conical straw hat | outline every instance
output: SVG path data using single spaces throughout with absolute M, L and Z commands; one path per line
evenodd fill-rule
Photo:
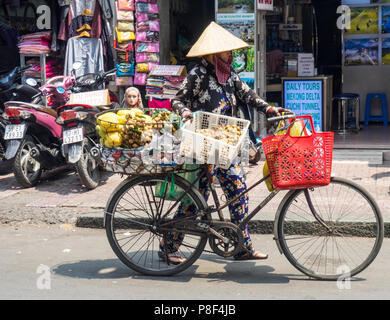
M 216 53 L 240 49 L 249 46 L 248 44 L 231 33 L 216 23 L 215 22 L 211 22 L 191 49 L 187 55 L 187 57 L 198 57 Z

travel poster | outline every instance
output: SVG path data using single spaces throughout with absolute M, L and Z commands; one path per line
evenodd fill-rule
M 255 9 L 255 4 L 254 0 L 218 0 L 218 13 L 238 14 L 243 13 L 254 13 Z
M 390 6 L 382 6 L 382 27 L 382 33 L 390 33 Z
M 374 38 L 372 39 L 350 39 L 345 41 L 344 54 L 344 66 L 370 65 L 378 65 L 378 38 Z
M 241 79 L 249 85 L 253 90 L 255 87 L 255 36 L 256 29 L 255 18 L 255 13 L 217 13 L 216 22 L 234 35 L 247 43 L 249 47 L 233 51 L 233 60 L 232 67 L 239 75 Z
M 233 61 L 232 66 L 235 71 L 239 74 L 240 78 L 248 84 L 252 88 L 254 88 L 254 83 L 255 61 L 255 49 L 254 45 L 249 47 L 233 51 Z
M 390 38 L 387 38 L 382 40 L 382 65 L 390 65 Z
M 377 34 L 379 29 L 378 24 L 378 7 L 350 7 L 351 11 L 351 28 L 346 30 L 346 34 Z

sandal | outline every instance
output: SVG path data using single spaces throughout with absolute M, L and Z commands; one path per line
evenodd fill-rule
M 174 252 L 165 254 L 165 253 L 160 251 L 159 250 L 158 255 L 162 260 L 166 261 L 168 256 L 169 263 L 176 265 L 177 265 L 186 261 L 186 260 L 179 252 L 179 251 Z
M 263 254 L 254 250 L 252 247 L 249 247 L 242 251 L 236 255 L 234 257 L 235 260 L 264 260 L 268 258 L 268 254 Z

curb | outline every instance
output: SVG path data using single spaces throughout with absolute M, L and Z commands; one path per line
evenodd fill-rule
M 274 221 L 266 220 L 253 220 L 248 222 L 248 226 L 250 233 L 257 234 L 274 234 Z M 104 228 L 103 225 L 103 217 L 83 216 L 85 217 L 78 217 L 76 223 L 76 227 L 87 228 L 100 229 Z M 384 222 L 384 237 L 390 238 L 390 222 Z M 297 226 L 295 230 L 301 230 L 301 226 Z
M 274 222 L 275 221 L 265 221 L 256 220 L 252 221 L 249 221 L 248 225 L 249 229 L 250 232 L 256 234 L 273 234 Z M 103 225 L 103 217 L 81 216 L 83 217 L 78 217 L 76 223 L 75 227 L 87 228 L 91 228 L 95 229 L 104 228 Z

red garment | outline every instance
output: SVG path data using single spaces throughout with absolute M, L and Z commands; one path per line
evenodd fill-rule
M 228 61 L 228 62 L 223 61 L 219 56 L 215 55 L 214 56 L 214 61 L 215 69 L 218 80 L 219 83 L 225 85 L 230 75 L 231 69 L 231 64 L 233 60 L 233 58 L 231 54 Z

